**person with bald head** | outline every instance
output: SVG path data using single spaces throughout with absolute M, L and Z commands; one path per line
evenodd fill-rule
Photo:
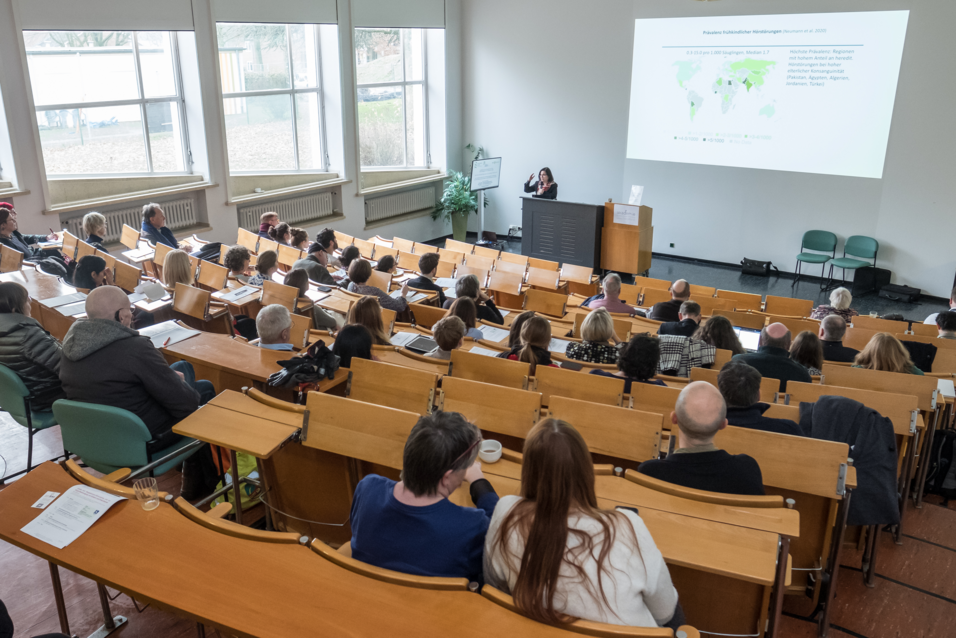
M 180 436 L 172 433 L 173 426 L 215 396 L 215 389 L 210 381 L 196 381 L 192 366 L 183 360 L 170 366 L 151 340 L 131 328 L 132 314 L 128 295 L 116 286 L 101 286 L 92 290 L 85 301 L 87 319 L 74 322 L 63 341 L 59 378 L 67 399 L 125 409 L 139 416 L 153 437 L 147 444 L 147 452 L 154 458 L 162 457 L 162 451 L 180 440 Z M 203 469 L 193 467 L 200 461 L 198 452 L 184 466 L 184 499 L 193 500 L 204 495 L 200 493 L 210 486 L 197 484 L 197 475 L 204 476 Z
M 680 310 L 683 303 L 690 299 L 690 289 L 689 284 L 686 280 L 680 279 L 673 282 L 669 289 L 671 296 L 671 300 L 655 304 L 650 310 L 647 316 L 653 320 L 665 322 L 680 322 Z
M 764 377 L 775 378 L 781 381 L 780 392 L 786 391 L 787 381 L 793 381 L 811 383 L 811 376 L 805 367 L 790 358 L 789 352 L 792 339 L 789 329 L 784 324 L 777 322 L 763 328 L 759 339 L 757 352 L 745 353 L 734 356 L 733 360 L 739 360 L 755 368 Z
M 823 345 L 823 353 L 825 361 L 843 362 L 852 363 L 859 351 L 855 349 L 843 346 L 842 340 L 845 335 L 847 326 L 845 320 L 838 315 L 827 315 L 821 322 L 819 336 Z
M 726 404 L 719 390 L 708 382 L 699 381 L 688 384 L 680 393 L 671 416 L 671 422 L 678 427 L 678 448 L 664 459 L 654 459 L 643 462 L 638 469 L 640 473 L 670 483 L 690 488 L 728 494 L 751 495 L 765 495 L 759 464 L 746 454 L 732 455 L 714 445 L 714 436 L 728 425 Z

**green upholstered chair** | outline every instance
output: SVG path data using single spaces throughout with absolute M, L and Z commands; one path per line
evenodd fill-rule
M 802 269 L 802 264 L 821 264 L 821 280 L 824 275 L 827 262 L 834 258 L 837 244 L 837 237 L 833 232 L 818 230 L 809 230 L 803 236 L 800 254 L 796 256 L 797 261 L 794 280 L 792 286 L 796 284 L 800 277 Z M 820 253 L 830 253 L 829 255 Z
M 151 456 L 147 451 L 147 444 L 153 437 L 141 419 L 131 412 L 116 407 L 66 400 L 57 400 L 53 406 L 53 412 L 61 427 L 64 446 L 83 460 L 89 467 L 107 474 L 121 468 L 129 468 L 133 471 L 192 443 L 193 439 L 185 438 L 164 449 L 154 452 Z M 150 475 L 160 475 L 173 468 L 195 452 L 193 448 L 153 469 Z
M 6 366 L 0 364 L 0 408 L 8 412 L 13 419 L 28 429 L 27 469 L 1 478 L 0 483 L 9 478 L 23 474 L 32 470 L 33 439 L 35 432 L 58 424 L 52 411 L 34 411 L 30 405 L 31 394 L 20 377 L 12 370 Z
M 843 270 L 841 282 L 845 281 L 845 272 L 848 268 L 852 270 L 869 266 L 875 266 L 879 245 L 878 240 L 865 236 L 850 236 L 845 242 L 843 258 L 833 258 L 830 262 L 830 268 L 826 288 L 833 287 L 833 272 L 834 266 Z M 863 260 L 872 260 L 872 262 Z

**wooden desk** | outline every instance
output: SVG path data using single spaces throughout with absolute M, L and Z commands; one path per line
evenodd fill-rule
M 369 579 L 334 565 L 303 546 L 265 543 L 231 537 L 199 526 L 165 503 L 147 513 L 136 502 L 124 501 L 116 504 L 81 537 L 61 551 L 19 531 L 41 512 L 30 506 L 47 491 L 64 492 L 78 482 L 59 466 L 47 462 L 0 492 L 0 538 L 41 558 L 130 595 L 142 603 L 151 603 L 231 635 L 260 638 L 321 635 L 386 636 L 401 638 L 502 635 L 527 637 L 570 636 L 567 632 L 526 619 L 470 592 L 442 592 L 408 588 Z M 255 565 L 249 596 L 236 597 L 240 570 L 235 557 L 242 556 L 244 565 Z

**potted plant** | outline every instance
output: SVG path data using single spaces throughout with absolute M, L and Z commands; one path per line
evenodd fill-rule
M 444 189 L 441 200 L 432 213 L 433 219 L 451 221 L 453 228 L 453 236 L 456 241 L 466 241 L 469 214 L 477 211 L 478 204 L 476 195 L 471 192 L 471 181 L 469 177 L 460 172 L 452 171 Z

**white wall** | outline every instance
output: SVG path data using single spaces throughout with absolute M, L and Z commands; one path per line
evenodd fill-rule
M 864 6 L 853 0 L 728 0 L 715 3 L 667 0 L 509 3 L 497 0 L 465 0 L 463 21 L 464 139 L 485 145 L 490 155 L 503 155 L 502 188 L 494 194 L 490 228 L 499 232 L 520 223 L 519 186 L 532 171 L 548 163 L 554 172 L 561 199 L 597 203 L 611 197 L 624 202 L 632 184 L 645 185 L 644 202 L 655 210 L 655 252 L 735 263 L 744 257 L 772 261 L 791 271 L 803 231 L 816 228 L 830 229 L 843 239 L 852 234 L 871 235 L 880 241 L 879 265 L 893 270 L 895 282 L 917 286 L 934 295 L 948 297 L 956 267 L 956 255 L 951 247 L 953 203 L 956 199 L 956 156 L 951 147 L 956 125 L 947 105 L 956 102 L 956 45 L 949 31 L 956 22 L 956 3 L 951 0 L 872 0 Z M 876 180 L 624 159 L 634 18 L 863 10 L 911 10 L 883 179 Z M 548 79 L 534 80 L 536 67 L 546 63 Z

